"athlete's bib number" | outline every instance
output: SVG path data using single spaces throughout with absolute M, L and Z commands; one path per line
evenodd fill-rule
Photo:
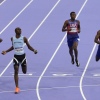
M 18 53 L 22 53 L 23 52 L 23 48 L 18 48 L 14 50 L 16 51 L 14 52 Z
M 69 32 L 77 32 L 77 28 L 71 28 L 71 31 Z

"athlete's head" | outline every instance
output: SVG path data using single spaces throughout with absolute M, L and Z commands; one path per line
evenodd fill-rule
M 18 35 L 22 34 L 21 33 L 21 28 L 17 27 L 16 29 L 15 27 L 15 33 Z
M 76 13 L 75 12 L 71 12 L 70 15 L 71 19 L 74 20 L 75 20 L 76 16 Z

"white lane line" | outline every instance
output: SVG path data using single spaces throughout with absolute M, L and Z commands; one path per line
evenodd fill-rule
M 38 73 L 36 72 L 27 72 L 27 74 L 33 73 L 32 74 Z M 10 72 L 10 74 L 14 74 L 14 72 Z M 21 72 L 19 72 L 19 74 L 24 74 Z
M 83 92 L 82 87 L 83 77 L 84 79 L 85 74 L 89 64 L 93 54 L 96 47 L 96 43 L 95 43 L 92 50 L 88 60 L 84 70 L 80 79 L 80 91 L 84 100 L 86 100 L 86 98 Z
M 98 77 L 96 76 L 100 76 L 100 74 L 94 74 L 93 76 Z
M 5 1 L 7 0 L 3 0 L 1 4 L 0 2 L 0 7 Z
M 22 76 L 32 76 L 33 74 L 32 73 L 26 74 L 20 73 L 17 75 Z M 14 75 L 13 73 L 12 75 Z
M 44 76 L 41 78 L 81 78 L 81 76 L 77 76 L 69 75 L 61 76 L 63 75 L 56 76 L 52 75 L 54 76 Z M 36 78 L 39 78 L 41 76 L 31 75 L 33 76 L 26 75 L 22 75 L 19 77 L 29 78 L 27 77 L 34 78 L 32 77 Z M 84 78 L 89 78 L 96 79 L 100 78 L 100 76 L 84 76 Z M 9 78 L 7 77 L 11 78 L 14 76 L 10 75 L 5 76 L 7 75 L 5 75 L 1 77 L 0 78 Z
M 31 35 L 28 39 L 28 42 L 38 30 L 46 20 L 52 12 L 55 7 L 53 7 L 50 11 L 41 22 L 39 25 Z M 2 72 L 0 75 L 0 77 L 1 77 L 11 64 L 13 60 L 14 59 L 12 59 Z M 32 0 L 32 1 L 33 1 L 34 0 Z
M 49 72 L 52 73 L 59 73 L 57 74 L 63 73 L 67 73 L 65 74 L 70 73 L 75 74 L 77 73 L 69 72 Z
M 96 74 L 94 74 L 92 75 L 96 77 L 100 76 L 100 73 Z
M 63 38 L 57 48 L 52 56 L 46 66 L 39 78 L 37 82 L 36 89 L 38 100 L 41 100 L 39 93 L 39 85 L 42 78 L 47 69 L 55 56 L 62 44 L 65 39 L 67 34 L 65 34 Z M 76 17 L 76 19 L 77 19 L 84 7 L 87 1 L 88 0 L 85 0 L 85 1 L 78 13 Z M 59 3 L 60 1 L 60 0 L 57 2 Z
M 62 73 L 64 74 L 52 74 L 53 76 L 58 77 L 62 77 L 69 76 L 73 76 L 73 74 L 66 74 Z
M 0 76 L 1 77 L 7 69 L 11 64 L 13 60 L 13 58 L 9 63 L 4 69 L 1 73 Z
M 40 88 L 40 90 L 48 90 L 58 89 L 62 89 L 75 88 L 79 88 L 79 86 L 67 86 L 63 87 L 59 86 L 60 87 L 50 87 L 44 88 Z M 1 91 L 0 94 L 3 93 L 13 93 L 15 91 L 11 90 L 0 90 Z M 83 87 L 99 87 L 100 85 L 100 84 L 96 84 L 98 85 L 83 85 Z M 37 89 L 26 89 L 24 90 L 20 90 L 21 92 L 34 91 Z M 59 90 L 57 90 L 57 91 L 58 91 Z
M 41 79 L 47 68 L 45 68 L 38 80 L 36 87 L 36 91 L 38 99 L 39 100 L 41 100 L 39 93 L 39 84 Z M 51 13 L 53 11 L 60 2 L 62 0 L 58 0 L 56 4 L 55 4 L 51 10 Z
M 5 29 L 4 27 L 0 33 L 1 34 L 11 25 L 22 12 L 34 1 L 32 0 L 19 12 L 7 25 L 6 24 Z
M 5 28 L 0 32 L 0 34 L 4 32 L 13 22 L 25 9 L 34 1 L 32 0 L 19 12 L 9 23 L 10 24 L 7 24 Z M 1 73 L 0 76 L 1 77 L 7 69 L 11 64 L 13 60 L 13 58 Z

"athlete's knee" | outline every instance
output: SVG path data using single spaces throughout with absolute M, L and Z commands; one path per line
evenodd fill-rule
M 77 51 L 77 47 L 76 48 L 75 46 L 74 51 Z
M 78 44 L 77 43 L 76 41 L 73 45 L 73 49 L 77 49 Z
M 27 68 L 26 64 L 22 64 L 21 67 L 22 65 L 22 71 L 25 75 L 27 72 Z
M 70 49 L 69 47 L 69 52 L 72 52 L 73 51 L 73 47 L 71 47 Z

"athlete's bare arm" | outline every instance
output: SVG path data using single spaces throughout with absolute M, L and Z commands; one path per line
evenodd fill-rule
M 14 49 L 12 45 L 10 48 L 4 51 L 2 51 L 3 56 L 4 55 L 8 52 L 12 51 Z M 12 42 L 12 37 L 11 40 Z
M 31 46 L 30 45 L 27 38 L 25 37 L 24 36 L 24 41 L 26 44 L 28 48 L 29 49 L 35 53 L 36 54 L 37 54 L 37 50 L 36 50 Z
M 81 29 L 80 25 L 80 21 L 78 19 L 78 33 L 80 33 Z
M 99 30 L 96 35 L 94 41 L 95 43 L 100 44 L 99 37 L 100 39 L 100 30 Z
M 68 21 L 67 19 L 64 23 L 64 24 L 62 28 L 62 32 L 69 31 L 71 31 L 71 29 L 66 27 L 68 26 Z

